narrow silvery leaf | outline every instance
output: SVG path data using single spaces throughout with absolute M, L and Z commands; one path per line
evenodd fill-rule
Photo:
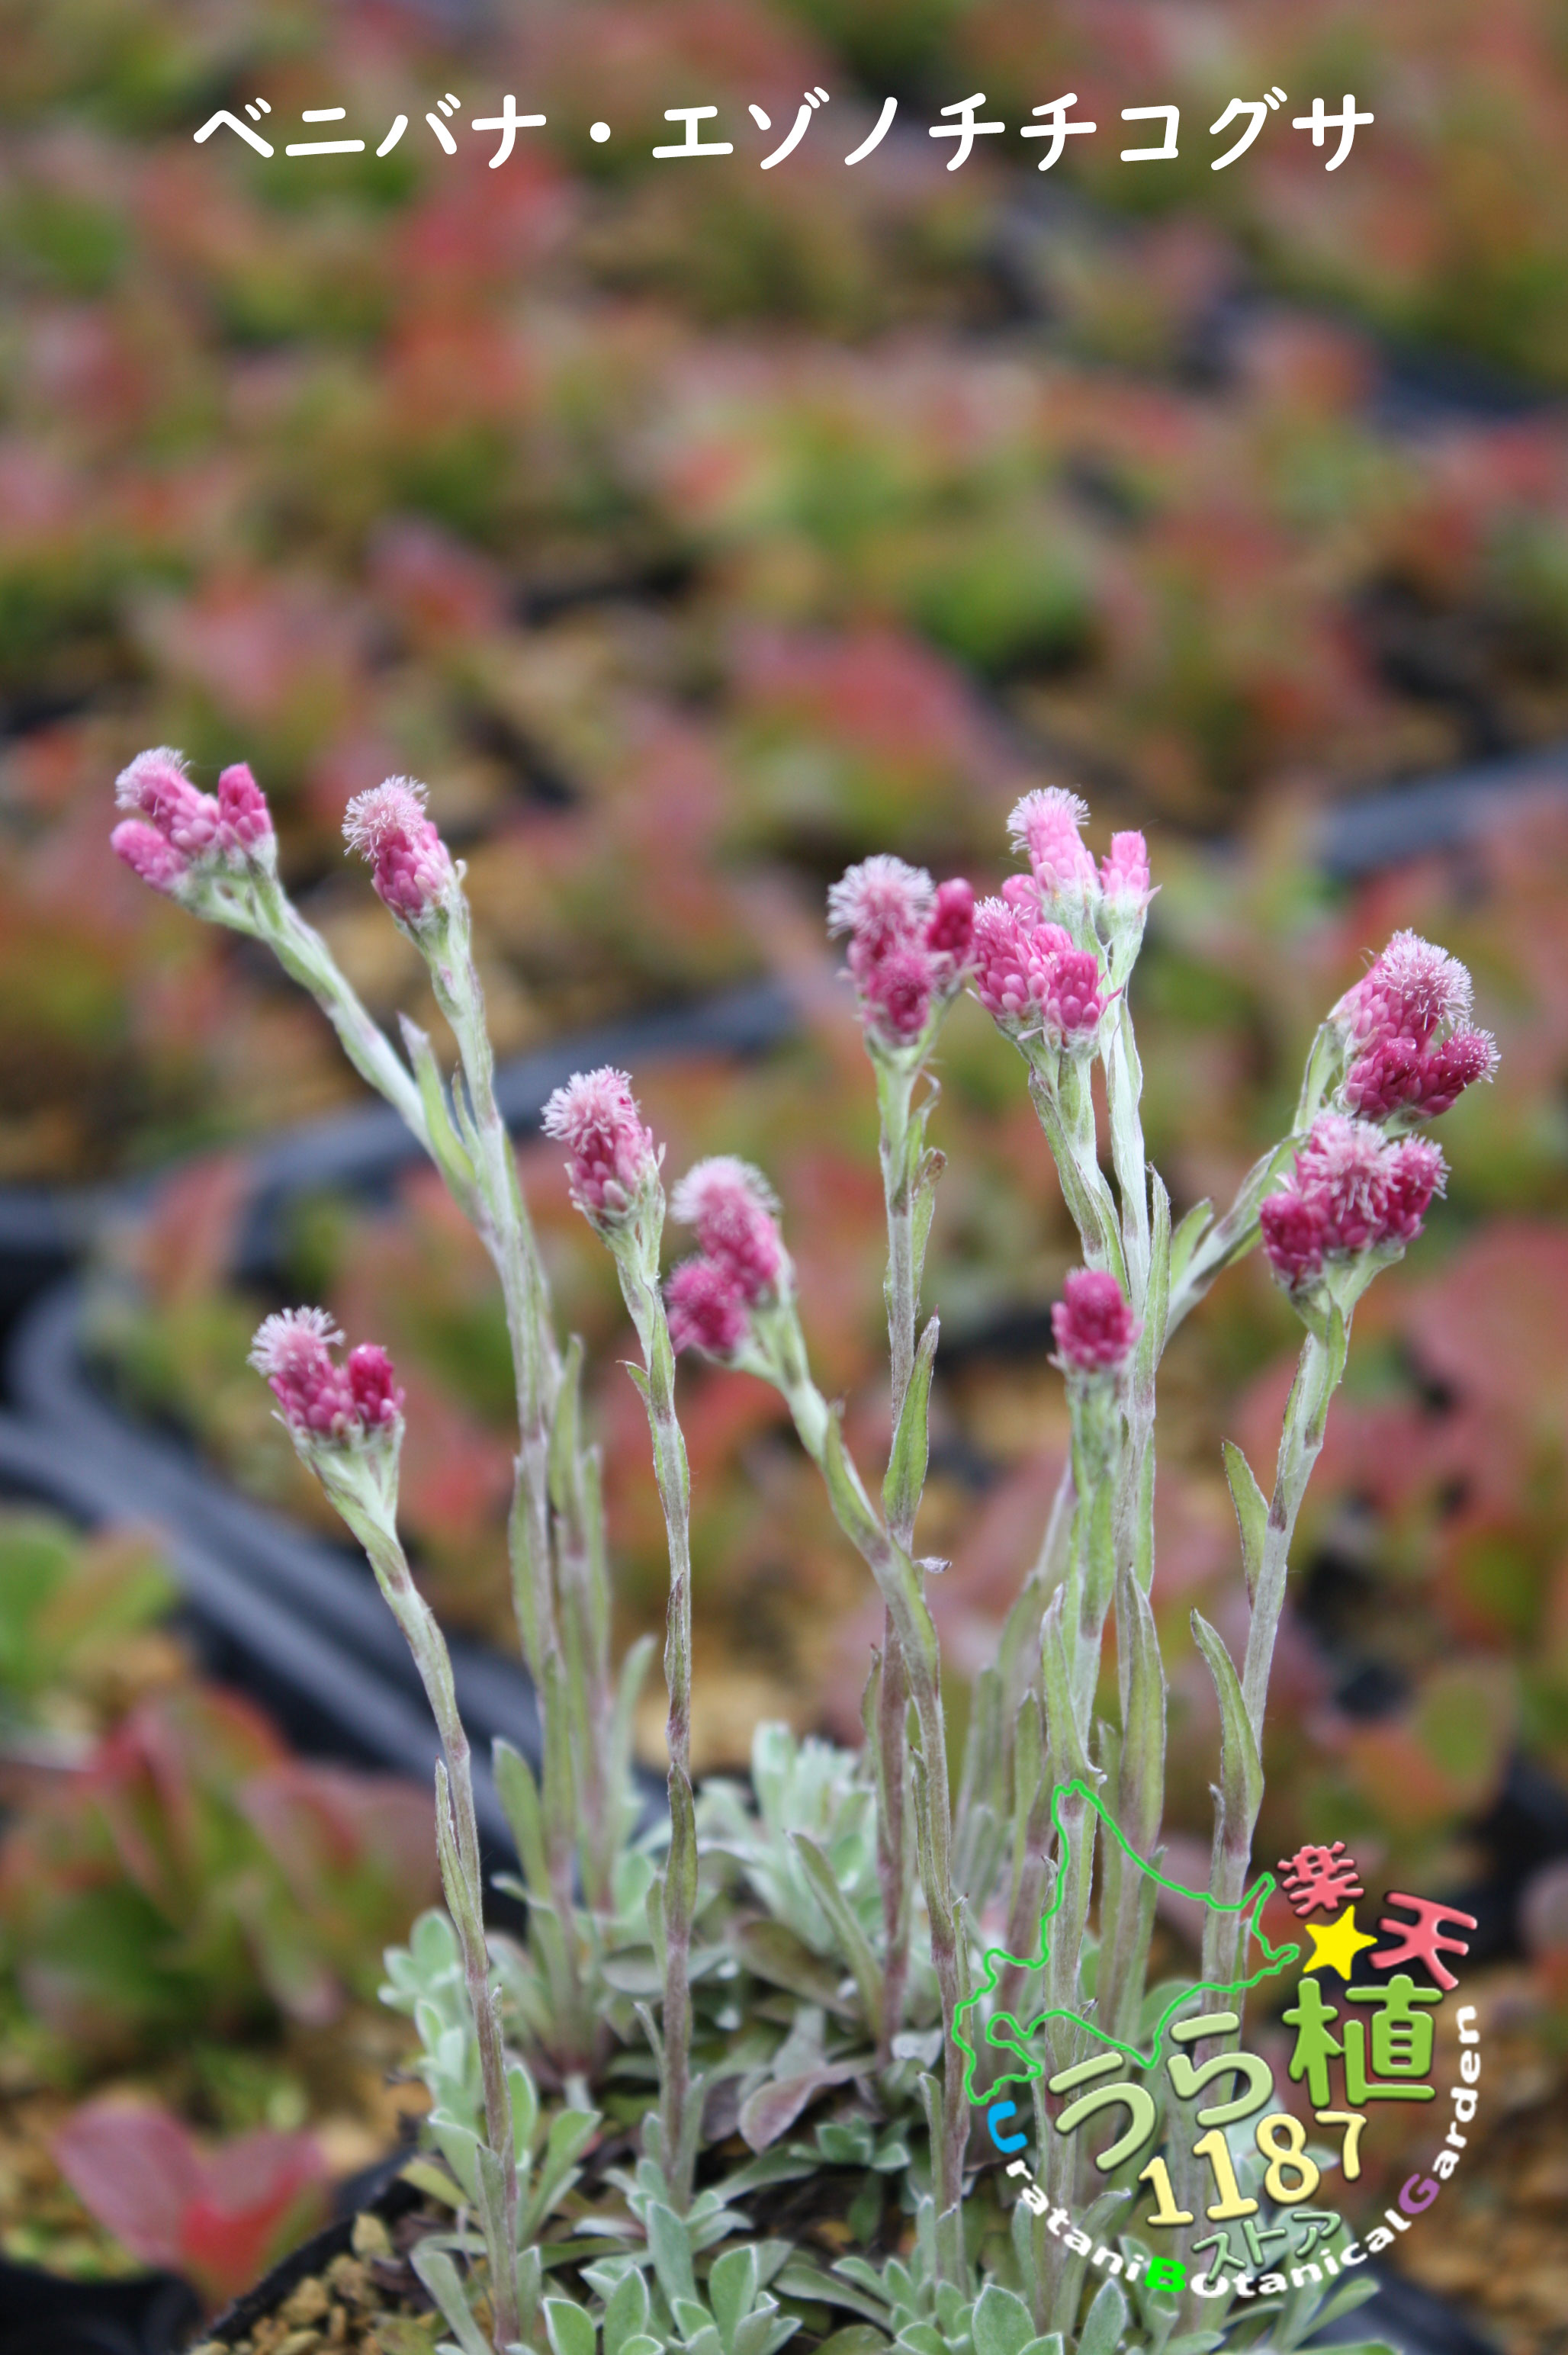
M 530 1764 L 512 1744 L 500 1737 L 492 1745 L 493 1771 L 497 1793 L 517 1850 L 530 1893 L 545 1899 L 549 1895 L 549 1874 L 539 1794 Z
M 928 1320 L 920 1340 L 893 1442 L 883 1487 L 883 1502 L 890 1526 L 896 1531 L 912 1531 L 925 1480 L 927 1468 L 929 1401 L 934 1356 L 939 1336 L 939 1321 L 934 1315 Z
M 1195 1609 L 1191 1614 L 1191 1630 L 1211 1674 L 1221 1710 L 1221 1727 L 1220 1794 L 1226 1826 L 1252 1828 L 1261 1803 L 1264 1783 L 1257 1746 L 1244 1704 L 1240 1680 L 1231 1657 L 1219 1635 Z
M 1262 1567 L 1269 1507 L 1242 1450 L 1228 1439 L 1222 1442 L 1224 1466 L 1240 1531 L 1244 1575 L 1249 1602 L 1255 1598 L 1258 1578 Z
M 881 2033 L 881 1974 L 869 1943 L 842 1891 L 830 1861 L 820 1847 L 803 1831 L 790 1835 L 816 1896 L 828 1922 L 842 1954 L 855 1979 L 865 2018 L 873 2036 Z
M 465 2355 L 493 2355 L 489 2345 L 468 2307 L 461 2278 L 451 2256 L 443 2250 L 432 2247 L 428 2240 L 415 2243 L 410 2254 L 410 2262 Z

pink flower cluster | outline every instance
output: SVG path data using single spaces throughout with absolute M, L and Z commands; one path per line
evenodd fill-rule
M 1068 1368 L 1089 1373 L 1115 1371 L 1125 1362 L 1143 1330 L 1115 1276 L 1106 1271 L 1078 1270 L 1069 1273 L 1064 1282 L 1064 1298 L 1051 1308 L 1052 1333 L 1061 1359 Z
M 232 765 L 220 773 L 216 797 L 201 792 L 188 778 L 183 754 L 167 746 L 142 751 L 121 773 L 116 783 L 116 804 L 131 815 L 112 830 L 112 849 L 144 881 L 161 892 L 173 895 L 192 868 L 220 864 L 238 868 L 270 850 L 274 833 L 267 803 L 246 764 Z
M 1416 1236 L 1434 1195 L 1443 1191 L 1446 1168 L 1440 1150 L 1426 1139 L 1409 1137 L 1391 1143 L 1374 1124 L 1333 1113 L 1321 1114 L 1297 1154 L 1294 1171 L 1284 1190 L 1264 1199 L 1259 1211 L 1264 1249 L 1275 1271 L 1293 1290 L 1317 1278 L 1328 1257 L 1349 1257 L 1390 1242 L 1406 1243 Z
M 415 925 L 437 909 L 454 883 L 453 863 L 436 828 L 424 813 L 428 788 L 414 779 L 395 776 L 351 799 L 345 814 L 343 831 L 349 847 L 371 863 L 373 888 L 395 916 Z
M 1040 916 L 1034 888 L 1022 877 L 1010 879 L 1002 897 L 986 900 L 976 909 L 973 949 L 974 986 L 982 1004 L 998 1023 L 1009 1028 L 1023 1027 L 1024 1036 L 1041 1027 L 1059 1042 L 1093 1038 L 1108 1000 L 1097 955 L 1076 947 L 1066 929 Z
M 595 1224 L 622 1219 L 634 1209 L 657 1173 L 659 1157 L 651 1132 L 643 1124 L 628 1074 L 608 1066 L 577 1075 L 552 1093 L 543 1111 L 544 1133 L 567 1146 L 569 1183 L 574 1204 Z
M 318 1439 L 339 1441 L 367 1436 L 395 1425 L 404 1399 L 387 1352 L 376 1344 L 359 1344 L 340 1365 L 331 1352 L 344 1337 L 325 1309 L 307 1307 L 270 1315 L 256 1334 L 249 1361 L 266 1378 L 290 1430 Z
M 974 900 L 971 886 L 959 877 L 933 888 L 930 874 L 890 855 L 878 855 L 848 870 L 828 893 L 829 933 L 849 935 L 848 960 L 864 1022 L 880 1039 L 891 1046 L 907 1045 L 925 1029 L 933 1002 L 953 993 L 966 965 L 973 930 Z
M 1081 837 L 1089 815 L 1087 805 L 1078 795 L 1061 787 L 1033 790 L 1019 800 L 1009 816 L 1009 837 L 1015 848 L 1029 858 L 1034 879 L 1046 900 L 1093 900 L 1102 895 L 1118 904 L 1144 907 L 1151 895 L 1151 879 L 1144 836 L 1134 830 L 1113 835 L 1111 848 L 1098 868 Z
M 1472 996 L 1470 975 L 1456 959 L 1407 930 L 1395 934 L 1361 979 L 1339 1002 L 1332 1014 L 1354 1056 L 1343 1084 L 1343 1099 L 1351 1112 L 1368 1120 L 1386 1120 L 1397 1113 L 1430 1119 L 1449 1109 L 1467 1086 L 1493 1076 L 1499 1057 L 1490 1036 L 1469 1027 Z
M 666 1291 L 672 1342 L 677 1351 L 695 1347 L 719 1358 L 731 1354 L 745 1336 L 750 1309 L 777 1293 L 786 1263 L 775 1199 L 761 1173 L 733 1156 L 716 1156 L 697 1164 L 675 1188 L 670 1207 L 677 1220 L 696 1229 L 699 1252 L 675 1269 Z

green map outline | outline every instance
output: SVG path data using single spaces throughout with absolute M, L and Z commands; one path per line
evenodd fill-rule
M 953 2040 L 965 2057 L 964 2093 L 972 2103 L 989 2103 L 1006 2085 L 1026 2085 L 1047 2073 L 1047 2062 L 1003 2073 L 983 2095 L 973 2089 L 980 2055 L 960 2030 L 964 2017 L 997 1990 L 1001 1972 L 1007 1968 L 1040 1969 L 1048 1959 L 1047 1930 L 1065 1896 L 1070 1842 L 1061 1814 L 1061 1800 L 1070 1794 L 1081 1797 L 1093 1811 L 1130 1862 L 1164 1890 L 1208 1907 L 1211 1912 L 1245 1917 L 1249 1938 L 1257 1942 L 1267 1960 L 1250 1975 L 1229 1983 L 1196 1982 L 1170 1999 L 1155 2025 L 1152 2051 L 1147 2054 L 1106 2034 L 1091 2020 L 1065 2006 L 1045 2009 L 1024 2029 L 1009 2012 L 988 2023 L 987 2043 L 989 2050 L 1015 2051 L 1015 2047 L 994 2042 L 989 2032 L 1003 2019 L 1011 2020 L 1021 2043 L 1032 2039 L 1049 2019 L 1066 2019 L 1142 2069 L 1157 2064 L 1167 2022 L 1196 1995 L 1227 1996 L 1243 1993 L 1285 1969 L 1301 1955 L 1299 1945 L 1275 1947 L 1262 1929 L 1261 1913 L 1276 1883 L 1273 1873 L 1265 1870 L 1241 1900 L 1230 1904 L 1168 1879 L 1135 1850 L 1099 1795 L 1080 1778 L 1053 1785 L 1050 1808 L 1061 1855 L 1051 1902 L 1040 1915 L 1038 1956 L 1016 1958 L 1000 1946 L 987 1949 L 984 1981 L 957 2006 Z

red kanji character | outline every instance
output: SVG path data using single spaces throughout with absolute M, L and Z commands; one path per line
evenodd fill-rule
M 1344 1853 L 1344 1841 L 1336 1839 L 1330 1847 L 1306 1844 L 1290 1858 L 1279 1859 L 1283 1889 L 1298 1916 L 1305 1917 L 1319 1907 L 1328 1913 L 1336 1913 L 1343 1902 L 1364 1895 L 1355 1859 Z
M 1391 1906 L 1407 1908 L 1413 1918 L 1408 1924 L 1388 1915 L 1380 1919 L 1379 1929 L 1403 1941 L 1396 1946 L 1374 1952 L 1370 1958 L 1373 1967 L 1385 1968 L 1413 1960 L 1424 1964 L 1441 1988 L 1446 1991 L 1456 1986 L 1458 1980 L 1437 1957 L 1444 1953 L 1468 1955 L 1468 1943 L 1444 1934 L 1442 1924 L 1450 1923 L 1474 1931 L 1478 1925 L 1477 1918 L 1444 1902 L 1391 1891 L 1386 1898 Z

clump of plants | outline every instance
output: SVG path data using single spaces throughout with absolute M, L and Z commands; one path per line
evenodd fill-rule
M 1026 794 L 1011 818 L 1022 867 L 990 900 L 885 856 L 853 867 L 829 895 L 877 1091 L 886 1219 L 891 1447 L 872 1473 L 814 1379 L 779 1205 L 761 1172 L 728 1156 L 702 1161 L 670 1188 L 626 1073 L 579 1073 L 547 1107 L 578 1207 L 612 1255 L 630 1316 L 668 1545 L 667 1812 L 645 1824 L 631 1775 L 630 1721 L 650 1646 L 613 1669 L 599 1458 L 581 1408 L 581 1347 L 561 1338 L 501 1115 L 462 878 L 410 780 L 394 779 L 351 803 L 345 828 L 390 915 L 421 954 L 457 1054 L 450 1075 L 413 1024 L 394 1048 L 282 889 L 268 805 L 243 765 L 205 794 L 165 749 L 124 772 L 115 848 L 155 889 L 267 944 L 326 1013 L 355 1068 L 397 1108 L 486 1246 L 505 1302 L 518 1411 L 509 1556 L 517 1625 L 544 1724 L 537 1763 L 498 1743 L 494 1768 L 517 1846 L 526 1934 L 488 1932 L 468 1753 L 443 1636 L 411 1573 L 397 1527 L 402 1397 L 389 1357 L 308 1305 L 268 1317 L 252 1350 L 295 1446 L 367 1552 L 416 1659 L 443 1737 L 435 1809 L 445 1902 L 388 1961 L 387 1999 L 414 2016 L 433 2105 L 414 2181 L 452 2217 L 411 2257 L 461 2355 L 549 2347 L 557 2355 L 769 2355 L 777 2346 L 1029 2355 L 1297 2345 L 1367 2295 L 1355 2274 L 1245 2299 L 1194 2295 L 1195 2115 L 1259 2225 L 1298 2193 L 1201 2088 L 1266 2065 L 1238 2049 L 1247 1989 L 1272 1956 L 1252 1867 L 1264 1715 L 1294 1530 L 1363 1291 L 1415 1238 L 1445 1173 L 1425 1126 L 1494 1066 L 1462 966 L 1413 933 L 1396 935 L 1317 1030 L 1290 1133 L 1258 1162 L 1222 1216 L 1200 1202 L 1178 1221 L 1144 1148 L 1131 986 L 1154 887 L 1142 836 L 1125 832 L 1092 858 L 1082 803 L 1059 789 Z M 942 1022 L 968 988 L 1014 1044 L 1083 1251 L 1052 1320 L 1073 1429 L 1071 1460 L 992 1662 L 976 1680 L 955 1776 L 919 1525 L 938 1318 L 923 1313 L 923 1270 L 944 1158 L 930 1138 Z M 856 1753 L 763 1729 L 750 1787 L 692 1785 L 689 1484 L 676 1368 L 688 1349 L 774 1386 L 884 1606 Z M 1260 1243 L 1305 1330 L 1271 1492 L 1228 1446 L 1247 1614 L 1239 1652 L 1195 1617 L 1221 1722 L 1202 1955 L 1188 1977 L 1148 1985 L 1163 1805 L 1167 1692 L 1153 1612 L 1156 1380 L 1168 1338 L 1225 1269 Z M 1071 2131 L 1090 2080 L 1161 2030 L 1211 2054 L 1095 2133 Z M 1040 2184 L 1020 2199 L 981 2108 L 1008 2083 L 1029 2087 Z M 666 1270 L 666 1217 L 692 1233 L 696 1249 Z

